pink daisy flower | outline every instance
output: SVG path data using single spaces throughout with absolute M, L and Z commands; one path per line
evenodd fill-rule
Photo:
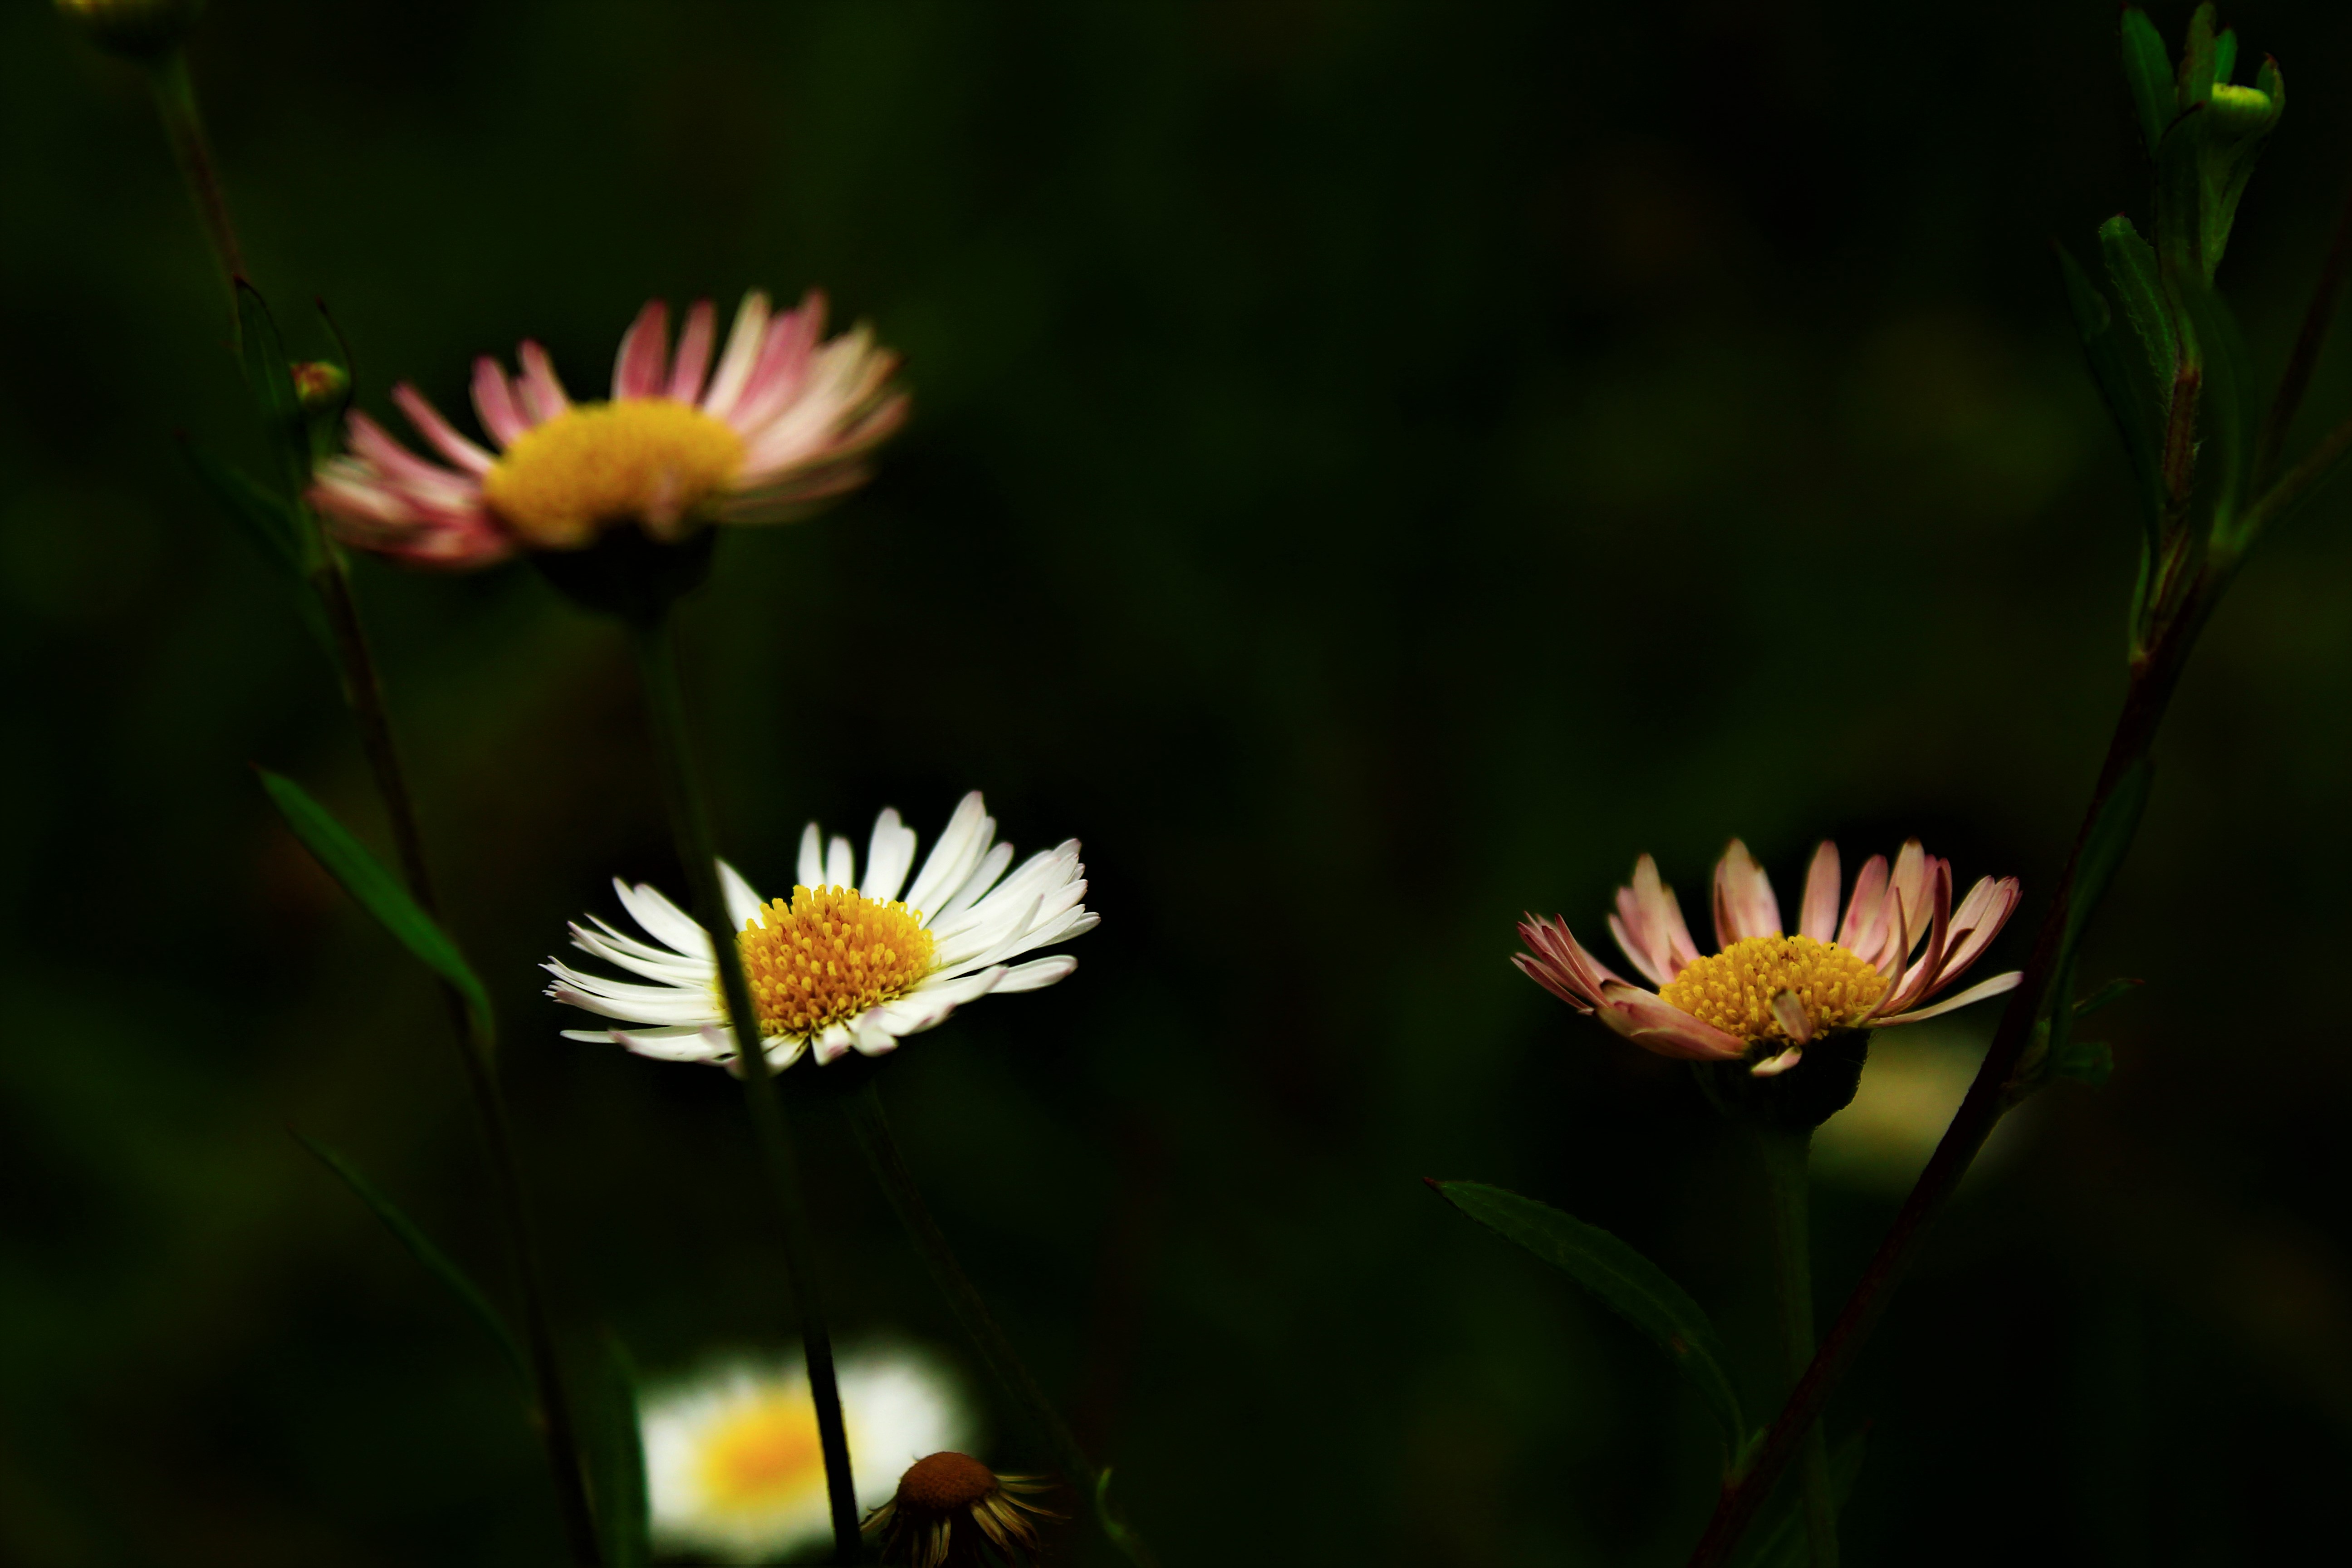
M 714 311 L 707 300 L 690 309 L 672 353 L 665 302 L 649 301 L 621 341 L 608 402 L 572 402 L 539 343 L 522 342 L 513 377 L 489 355 L 477 360 L 472 390 L 476 413 L 496 452 L 465 437 L 408 383 L 394 387 L 393 399 L 442 462 L 418 457 L 362 412 L 348 417 L 349 452 L 320 466 L 310 498 L 347 543 L 415 565 L 460 570 L 485 566 L 520 552 L 584 549 L 607 529 L 635 524 L 658 541 L 674 542 L 710 522 L 789 521 L 866 479 L 865 456 L 905 421 L 908 400 L 888 384 L 898 356 L 877 346 L 866 326 L 822 342 L 826 303 L 814 291 L 793 310 L 772 315 L 766 296 L 747 294 L 714 367 Z
M 1912 1024 L 2012 990 L 2021 978 L 2018 971 L 1996 975 L 1932 1005 L 1926 1005 L 1975 963 L 2021 899 L 2017 879 L 1981 879 L 1953 910 L 1950 862 L 1926 854 L 1917 840 L 1906 842 L 1893 864 L 1876 855 L 1864 864 L 1839 918 L 1840 858 L 1834 843 L 1821 843 L 1808 870 L 1796 935 L 1786 935 L 1769 879 L 1741 842 L 1733 840 L 1715 869 L 1713 906 L 1718 952 L 1701 955 L 1690 936 L 1676 900 L 1648 855 L 1639 858 L 1632 884 L 1619 889 L 1608 927 L 1627 958 L 1656 992 L 1625 982 L 1579 943 L 1562 921 L 1528 916 L 1518 928 L 1530 951 L 1513 955 L 1517 966 L 1552 993 L 1637 1045 L 1666 1057 L 1697 1060 L 1753 1059 L 1752 1073 L 1767 1077 L 1796 1065 L 1808 1043 L 1829 1032 Z

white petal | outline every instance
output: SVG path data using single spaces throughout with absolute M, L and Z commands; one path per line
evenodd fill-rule
M 981 793 L 973 790 L 961 799 L 904 900 L 916 908 L 929 910 L 941 906 L 960 887 L 971 861 L 982 851 L 971 849 L 972 841 L 986 823 L 992 837 L 992 823 L 988 822 Z M 948 881 L 950 872 L 956 877 L 952 886 Z
M 651 885 L 640 885 L 633 889 L 616 880 L 614 887 L 627 912 L 646 932 L 681 952 L 716 963 L 707 931 Z
M 886 808 L 877 817 L 869 843 L 865 877 L 858 889 L 865 897 L 886 902 L 895 900 L 911 869 L 917 844 L 916 835 L 904 826 L 895 808 Z
M 814 889 L 823 886 L 824 882 L 822 838 L 817 824 L 813 821 L 804 829 L 798 854 L 797 877 L 798 884 Z
M 1006 994 L 1031 991 L 1056 983 L 1074 972 L 1077 965 L 1076 958 L 1064 954 L 1057 954 L 1008 968 L 993 988 L 996 993 Z
M 831 838 L 824 871 L 824 885 L 848 889 L 856 887 L 855 855 L 850 842 L 845 837 L 836 836 Z
M 721 858 L 718 863 L 730 931 L 740 931 L 746 924 L 758 920 L 762 902 L 748 881 L 730 864 Z

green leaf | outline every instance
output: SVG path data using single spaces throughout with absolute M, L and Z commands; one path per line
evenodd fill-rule
M 184 437 L 181 446 L 200 480 L 265 565 L 282 574 L 292 589 L 296 613 L 331 658 L 336 654 L 332 635 L 310 579 L 306 557 L 307 521 L 294 513 L 278 495 L 207 449 Z
M 2194 342 L 2194 354 L 2202 373 L 2198 417 L 2203 433 L 2199 450 L 2199 468 L 2211 476 L 2214 538 L 2224 542 L 2234 539 L 2233 523 L 2243 513 L 2259 416 L 2257 393 L 2247 369 L 2244 346 L 2232 312 L 2202 276 L 2190 272 L 2172 279 Z
M 2078 1020 L 2091 1016 L 2132 994 L 2145 984 L 2143 981 L 2132 978 L 2119 978 L 2109 983 L 2089 996 L 2076 1001 L 2072 1009 L 2073 1016 Z
M 2125 446 L 2128 462 L 2142 494 L 2145 529 L 2152 550 L 2166 508 L 2161 466 L 2162 427 L 2159 407 L 2147 394 L 2146 377 L 2132 374 L 2106 299 L 2063 245 L 2054 247 L 2087 363 Z
M 467 1274 L 383 1194 L 340 1153 L 298 1131 L 293 1134 L 309 1152 L 336 1174 L 427 1270 L 461 1303 L 498 1344 L 527 1397 L 534 1385 L 523 1349 L 499 1311 Z
M 2216 74 L 2215 6 L 2209 0 L 2196 8 L 2189 22 L 2180 65 L 2179 100 L 2184 108 L 2210 100 Z
M 2214 85 L 2228 84 L 2232 79 L 2235 68 L 2238 41 L 2233 29 L 2224 29 L 2214 38 L 2211 66 L 2211 79 Z
M 1720 1428 L 1727 1459 L 1739 1451 L 1748 1434 L 1717 1332 L 1705 1312 L 1665 1273 L 1616 1237 L 1543 1204 L 1497 1187 L 1466 1181 L 1432 1181 L 1430 1184 L 1462 1212 L 1567 1272 L 1666 1352 L 1694 1384 Z
M 2098 234 L 2110 283 L 2140 344 L 2147 373 L 2146 401 L 2155 413 L 2154 428 L 2160 431 L 2179 366 L 2179 342 L 2159 276 L 2156 252 L 2125 215 L 2117 214 L 2100 227 Z
M 310 474 L 309 438 L 305 417 L 291 378 L 290 361 L 273 317 L 261 295 L 246 279 L 236 279 L 240 354 L 247 383 L 272 455 L 280 466 L 285 496 L 299 497 L 308 489 Z
M 600 1419 L 595 1458 L 595 1506 L 608 1568 L 646 1568 L 651 1559 L 649 1511 L 638 1397 L 638 1382 L 634 1360 L 619 1338 L 608 1331 L 602 1337 Z
M 2179 105 L 2172 64 L 2158 31 L 2144 11 L 2137 6 L 2127 6 L 2123 12 L 2121 32 L 2124 73 L 2137 110 L 2145 146 L 2153 159 Z
M 2059 1054 L 2051 1069 L 2054 1076 L 2077 1081 L 2094 1089 L 2103 1087 L 2115 1071 L 2112 1048 L 2104 1042 L 2071 1041 Z
M 2127 768 L 2105 800 L 2091 829 L 2072 884 L 2057 967 L 2062 973 L 2071 967 L 2072 956 L 2089 919 L 2127 853 L 2149 795 L 2153 777 L 2153 763 L 2145 758 Z
M 1809 1568 L 1809 1548 L 1805 1531 L 1801 1479 L 1792 1472 L 1781 1482 L 1769 1513 L 1752 1527 L 1734 1560 L 1735 1568 Z M 1831 1487 L 1835 1504 L 1840 1513 L 1850 1500 L 1861 1468 L 1866 1432 L 1857 1431 L 1834 1446 L 1830 1456 Z
M 332 815 L 289 778 L 257 767 L 262 784 L 290 828 L 323 868 L 394 938 L 464 997 L 479 1027 L 487 1031 L 491 1015 L 487 993 L 455 945 L 435 921 L 417 905 L 404 886 Z

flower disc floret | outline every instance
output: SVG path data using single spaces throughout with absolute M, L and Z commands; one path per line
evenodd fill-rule
M 808 1036 L 853 1019 L 872 1007 L 907 996 L 932 972 L 937 943 L 919 910 L 863 896 L 851 888 L 794 886 L 790 902 L 778 898 L 762 906 L 759 921 L 748 922 L 737 937 L 763 1036 Z
M 643 521 L 658 537 L 674 531 L 682 521 L 700 515 L 742 468 L 746 450 L 742 437 L 724 422 L 686 404 L 660 398 L 632 398 L 616 402 L 578 405 L 520 435 L 481 479 L 485 503 L 511 533 L 533 549 L 568 549 L 588 544 L 605 526 Z
M 1874 967 L 1835 943 L 1798 935 L 1748 937 L 1736 942 L 1722 952 L 1692 959 L 1658 994 L 1663 1001 L 1748 1042 L 1772 1040 L 1797 1043 L 1831 1030 L 1850 1027 L 1867 1016 L 1888 984 Z M 1806 1027 L 1793 1037 L 1776 1011 L 1775 1001 L 1791 996 L 1802 1011 Z

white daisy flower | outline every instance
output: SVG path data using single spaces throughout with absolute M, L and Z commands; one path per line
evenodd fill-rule
M 639 1409 L 651 1524 L 656 1544 L 665 1550 L 697 1552 L 740 1563 L 769 1560 L 832 1539 L 826 1479 L 805 1367 L 797 1351 L 776 1359 L 738 1359 L 646 1395 Z M 889 1501 L 908 1467 L 926 1455 L 971 1442 L 972 1424 L 960 1382 L 934 1358 L 902 1347 L 845 1356 L 835 1365 L 860 1512 Z
M 1007 961 L 1090 931 L 1099 919 L 1081 902 L 1087 888 L 1076 839 L 1034 856 L 1008 876 L 1013 847 L 994 842 L 995 825 L 977 791 L 965 796 L 909 886 L 918 839 L 892 808 L 879 814 L 860 881 L 850 841 L 836 835 L 827 846 L 814 822 L 804 831 L 793 897 L 763 902 L 744 879 L 722 861 L 719 869 L 772 1068 L 787 1068 L 809 1047 L 821 1065 L 854 1048 L 869 1058 L 889 1052 L 903 1037 L 938 1026 L 958 1006 L 986 993 L 1037 990 L 1072 973 L 1076 960 L 1062 953 L 1013 964 Z M 641 1056 L 735 1065 L 737 1044 L 727 1021 L 712 946 L 698 923 L 651 886 L 614 880 L 622 907 L 653 942 L 632 937 L 596 917 L 570 928 L 575 947 L 653 983 L 637 984 L 584 972 L 551 958 L 549 996 L 631 1026 L 562 1032 L 572 1040 L 613 1040 Z

